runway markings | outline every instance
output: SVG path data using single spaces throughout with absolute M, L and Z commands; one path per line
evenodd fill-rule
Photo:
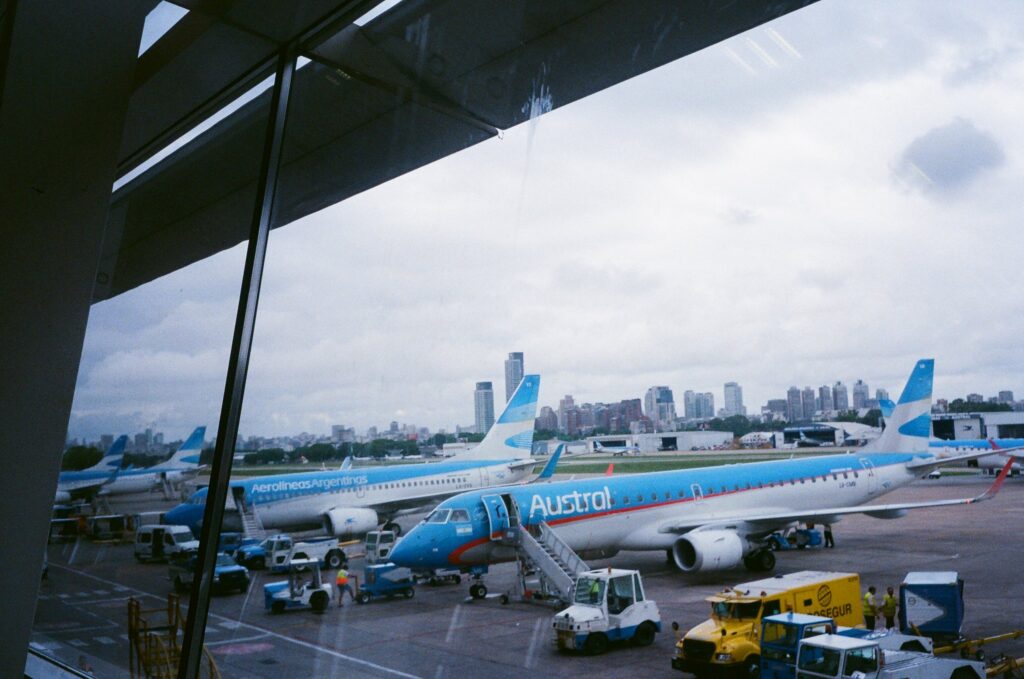
M 109 637 L 105 636 L 98 636 L 93 638 L 100 644 L 107 645 L 112 645 L 116 643 L 114 640 Z
M 529 647 L 525 658 L 524 665 L 528 670 L 536 666 L 538 646 L 547 629 L 546 620 L 543 618 L 538 618 L 535 623 Z
M 445 643 L 450 643 L 453 641 L 458 622 L 462 609 L 462 604 L 457 604 L 453 610 L 448 629 L 445 639 Z
M 83 641 L 79 639 L 71 639 L 66 642 L 72 646 L 81 647 L 88 646 L 88 642 Z
M 386 674 L 411 679 L 423 679 L 417 675 L 407 673 L 366 660 L 344 654 L 334 650 L 299 639 L 286 636 L 258 626 L 245 623 L 239 623 L 211 612 L 209 618 L 219 618 L 221 626 L 225 620 L 238 626 L 264 633 L 268 636 L 320 653 Z M 77 569 L 58 564 L 51 564 L 51 567 L 71 572 L 83 577 L 92 579 L 110 586 L 120 587 L 117 583 Z M 121 591 L 135 592 L 139 595 L 163 600 L 160 596 L 134 588 L 122 587 Z M 40 644 L 38 650 L 48 650 Z M 207 631 L 215 628 L 208 624 Z

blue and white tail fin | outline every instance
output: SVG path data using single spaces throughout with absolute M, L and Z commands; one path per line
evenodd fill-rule
M 886 419 L 886 427 L 880 436 L 862 449 L 866 452 L 882 452 L 921 453 L 928 452 L 931 432 L 931 409 L 934 368 L 934 359 L 919 359 L 898 401 Z
M 100 471 L 113 472 L 119 469 L 123 463 L 124 453 L 128 438 L 127 435 L 122 435 L 115 441 L 97 464 L 90 468 L 90 471 Z
M 540 375 L 525 375 L 503 411 L 489 430 L 483 441 L 467 452 L 456 455 L 453 459 L 479 460 L 484 459 L 525 459 L 531 457 L 533 436 L 539 392 Z
M 189 437 L 175 453 L 165 462 L 158 465 L 162 469 L 183 469 L 194 468 L 199 465 L 206 430 L 206 426 L 198 426 Z
M 565 443 L 560 443 L 552 454 L 539 475 L 535 481 L 546 480 L 551 480 L 561 456 L 565 449 Z
M 892 401 L 888 399 L 879 399 L 879 408 L 881 412 L 882 417 L 887 420 L 891 417 L 894 410 L 895 410 L 896 404 Z

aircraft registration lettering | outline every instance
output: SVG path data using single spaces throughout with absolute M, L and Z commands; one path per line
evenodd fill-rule
M 530 515 L 542 514 L 546 517 L 590 511 L 601 511 L 611 507 L 610 489 L 606 486 L 602 490 L 591 492 L 574 492 L 546 498 L 538 494 L 532 495 L 530 510 Z

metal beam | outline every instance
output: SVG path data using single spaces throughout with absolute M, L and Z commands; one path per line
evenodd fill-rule
M 217 436 L 201 533 L 199 537 L 198 570 L 191 593 L 178 672 L 179 679 L 192 679 L 199 676 L 205 629 L 218 546 L 218 538 L 224 513 L 252 343 L 254 327 L 286 126 L 289 100 L 295 71 L 297 51 L 292 43 L 279 52 L 251 227 Z

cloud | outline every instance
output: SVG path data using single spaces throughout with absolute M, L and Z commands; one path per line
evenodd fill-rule
M 900 181 L 929 195 L 947 195 L 956 194 L 970 185 L 986 171 L 1003 165 L 1005 156 L 1001 146 L 991 134 L 978 128 L 969 120 L 958 118 L 947 124 L 934 128 L 913 140 L 900 155 L 893 170 Z

